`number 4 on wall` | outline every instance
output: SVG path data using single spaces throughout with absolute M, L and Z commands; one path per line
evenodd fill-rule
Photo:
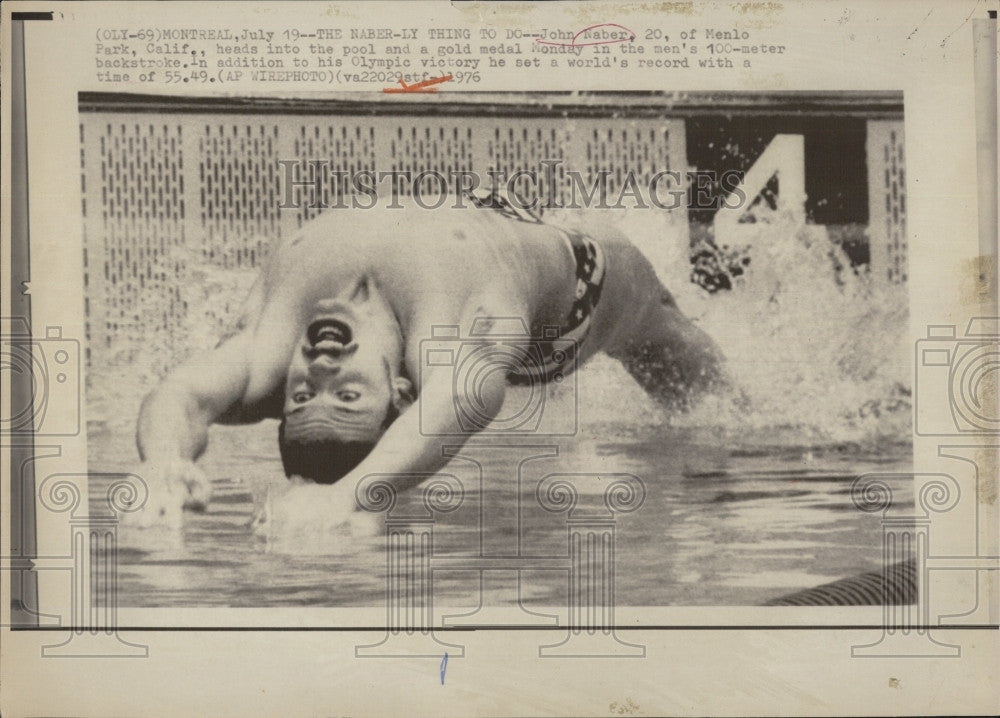
M 729 196 L 723 202 L 714 219 L 715 238 L 718 245 L 735 243 L 740 227 L 740 221 L 752 206 L 753 202 L 767 187 L 772 178 L 777 177 L 778 187 L 776 211 L 783 220 L 801 224 L 805 224 L 805 156 L 803 135 L 777 134 Z M 736 197 L 744 197 L 749 201 L 737 202 Z

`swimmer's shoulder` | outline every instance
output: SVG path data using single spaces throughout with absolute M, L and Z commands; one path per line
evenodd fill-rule
M 546 223 L 530 222 L 512 218 L 492 209 L 475 207 L 467 202 L 458 205 L 452 197 L 440 208 L 424 208 L 411 198 L 399 198 L 397 208 L 381 205 L 371 209 L 328 209 L 279 244 L 268 270 L 274 277 L 300 273 L 304 261 L 314 261 L 334 250 L 339 269 L 369 264 L 373 258 L 394 254 L 397 259 L 408 258 L 414 261 L 451 254 L 473 261 L 478 252 L 501 249 L 510 259 L 512 242 L 518 243 L 527 250 L 533 239 L 543 243 L 562 237 L 557 228 Z
M 393 201 L 379 198 L 379 203 L 370 209 L 348 207 L 327 209 L 306 223 L 281 242 L 281 246 L 295 246 L 305 241 L 317 239 L 346 240 L 355 241 L 362 238 L 383 237 L 390 234 L 433 234 L 443 227 L 482 222 L 486 213 L 470 207 L 458 208 L 452 197 L 440 207 L 425 208 L 412 198 L 400 197 Z

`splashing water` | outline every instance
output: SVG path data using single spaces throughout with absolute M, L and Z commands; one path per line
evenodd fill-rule
M 594 412 L 633 418 L 639 405 L 643 421 L 714 433 L 731 444 L 808 446 L 851 442 L 870 449 L 884 442 L 909 442 L 911 369 L 908 346 L 908 300 L 905 286 L 876 282 L 868 272 L 854 273 L 841 249 L 830 241 L 823 226 L 802 226 L 774 215 L 767 221 L 743 226 L 745 247 L 734 248 L 752 258 L 743 275 L 733 278 L 733 290 L 710 293 L 692 282 L 687 235 L 661 213 L 640 209 L 590 210 L 583 226 L 611 224 L 627 235 L 651 261 L 662 281 L 673 294 L 681 310 L 716 341 L 726 358 L 732 390 L 704 398 L 690 413 L 666 417 L 627 386 L 632 380 L 608 359 L 582 371 L 581 384 L 606 384 L 597 403 L 588 401 L 581 388 L 581 404 L 594 405 Z M 550 219 L 578 224 L 582 218 L 563 216 Z

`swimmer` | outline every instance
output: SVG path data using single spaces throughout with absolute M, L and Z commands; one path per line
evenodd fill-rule
M 288 491 L 277 510 L 320 527 L 335 524 L 356 509 L 356 482 L 368 474 L 432 474 L 446 463 L 435 435 L 473 434 L 477 429 L 459 421 L 461 406 L 474 399 L 476 417 L 497 417 L 510 384 L 549 380 L 602 351 L 617 359 L 650 395 L 674 409 L 719 381 L 721 355 L 708 335 L 684 317 L 644 256 L 617 230 L 588 226 L 584 232 L 543 222 L 496 193 L 478 194 L 463 208 L 330 210 L 278 245 L 252 288 L 233 327 L 213 350 L 176 368 L 143 402 L 137 426 L 137 444 L 150 494 L 140 523 L 170 522 L 185 508 L 204 511 L 211 499 L 209 481 L 195 462 L 206 448 L 210 425 L 279 420 L 279 448 L 286 475 L 308 491 Z M 551 337 L 554 329 L 577 353 L 552 351 L 552 343 L 537 341 L 536 361 L 486 373 L 475 397 L 453 395 L 453 366 L 421 366 L 421 345 L 439 325 L 455 325 L 463 337 L 487 327 L 494 318 L 520 318 L 532 337 Z

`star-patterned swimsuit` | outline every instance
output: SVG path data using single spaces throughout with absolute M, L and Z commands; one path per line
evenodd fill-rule
M 578 352 L 590 329 L 593 314 L 600 297 L 605 275 L 606 259 L 601 247 L 589 237 L 577 231 L 549 224 L 563 234 L 575 263 L 576 284 L 573 304 L 563 325 L 559 327 L 544 327 L 542 337 L 531 338 L 538 357 L 523 369 L 509 374 L 508 379 L 514 384 L 527 384 L 539 380 L 545 381 L 558 380 L 568 371 L 575 368 Z M 543 223 L 540 217 L 513 203 L 498 190 L 475 190 L 469 193 L 469 198 L 476 207 L 492 209 L 511 219 L 539 224 Z

